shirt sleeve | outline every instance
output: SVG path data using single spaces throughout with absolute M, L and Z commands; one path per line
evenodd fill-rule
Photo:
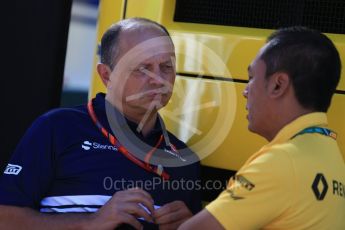
M 27 131 L 17 146 L 4 172 L 0 179 L 0 204 L 27 207 L 38 209 L 41 199 L 47 191 L 52 180 L 54 170 L 53 159 L 54 151 L 52 138 L 53 138 L 49 119 L 44 115 L 37 119 Z
M 293 193 L 293 183 L 294 179 L 293 170 L 286 154 L 274 152 L 265 154 L 260 156 L 247 165 L 240 169 L 236 175 L 230 179 L 227 189 L 220 194 L 218 198 L 209 204 L 206 208 L 223 226 L 226 229 L 239 229 L 243 230 L 252 229 L 260 229 L 273 221 L 287 209 L 292 201 Z

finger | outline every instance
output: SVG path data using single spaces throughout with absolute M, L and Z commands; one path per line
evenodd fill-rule
M 139 188 L 133 188 L 125 191 L 128 191 L 127 196 L 128 194 L 127 201 L 128 201 L 140 203 L 144 205 L 150 212 L 151 213 L 153 213 L 154 209 L 153 204 L 154 206 L 154 202 L 150 194 L 143 190 Z
M 147 197 L 147 198 L 152 200 L 153 202 L 151 195 L 149 193 L 142 189 L 135 187 L 137 188 L 133 188 L 126 190 L 130 192 L 142 194 L 142 195 Z
M 173 223 L 180 220 L 186 215 L 180 212 L 172 212 L 174 213 L 170 213 L 165 215 L 158 218 L 155 218 L 155 223 L 160 225 L 164 224 L 168 224 Z
M 191 212 L 183 203 L 183 205 L 179 205 L 175 206 L 175 204 L 170 210 L 170 212 L 166 212 L 164 211 L 163 215 L 161 215 L 157 217 L 156 215 L 154 216 L 155 220 L 156 223 L 161 225 L 162 224 L 167 224 L 172 223 L 179 222 L 182 220 L 188 219 L 188 218 L 192 217 L 192 213 Z M 173 209 L 177 207 L 180 207 L 176 209 Z
M 153 199 L 152 199 L 150 195 L 149 197 L 145 194 L 146 192 L 145 191 L 131 190 L 127 190 L 123 191 L 115 193 L 111 202 L 115 205 L 117 205 L 120 203 L 130 203 L 141 204 L 145 206 L 150 212 L 151 213 L 153 213 L 154 209 L 153 205 L 154 205 Z
M 135 217 L 131 215 L 126 213 L 122 213 L 120 217 L 120 219 L 121 223 L 123 223 L 128 224 L 132 226 L 136 229 L 142 229 L 143 226 L 141 224 Z M 121 226 L 121 224 L 119 225 Z
M 164 205 L 158 209 L 155 210 L 153 215 L 156 219 L 168 214 L 174 212 L 179 209 L 184 207 L 185 206 L 184 202 L 180 201 L 174 201 L 170 203 Z
M 136 203 L 128 203 L 124 205 L 123 210 L 123 211 L 133 215 L 137 217 L 141 217 L 145 219 L 145 220 L 149 222 L 153 222 L 153 219 L 151 215 L 140 205 Z
M 113 196 L 121 197 L 122 198 L 131 197 L 132 195 L 139 194 L 142 196 L 146 197 L 148 199 L 152 199 L 151 195 L 145 191 L 139 188 L 131 188 L 131 189 L 119 191 L 114 194 Z
M 132 198 L 130 202 L 131 203 L 135 203 L 137 205 L 141 206 L 141 207 L 144 211 L 146 207 L 146 212 L 149 212 L 151 216 L 152 214 L 153 216 L 154 208 L 154 204 L 152 200 L 149 200 L 145 197 L 140 197 L 140 194 L 139 196 L 133 197 Z
M 148 201 L 146 201 L 144 200 L 140 202 L 139 205 L 144 206 L 142 207 L 147 209 L 146 212 L 148 211 L 151 216 L 153 216 L 154 210 L 154 204 Z

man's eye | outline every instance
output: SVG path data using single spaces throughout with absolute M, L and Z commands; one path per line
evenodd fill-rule
M 140 66 L 138 67 L 133 71 L 137 72 L 144 73 L 147 71 L 147 68 L 144 66 Z
M 165 70 L 169 70 L 173 69 L 173 66 L 170 64 L 166 64 L 161 67 Z

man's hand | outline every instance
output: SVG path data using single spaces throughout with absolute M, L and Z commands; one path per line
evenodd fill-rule
M 100 229 L 104 230 L 109 229 L 113 230 L 113 229 L 122 224 L 128 224 L 132 225 L 135 229 L 140 229 L 143 227 L 137 219 L 137 218 L 142 217 L 149 222 L 153 222 L 153 219 L 149 213 L 143 208 L 146 207 L 152 214 L 154 210 L 153 207 L 154 202 L 149 194 L 143 190 L 138 188 L 132 189 L 116 192 L 110 200 L 95 213 L 90 215 L 89 229 Z
M 188 219 L 193 216 L 192 212 L 188 209 L 184 202 L 180 201 L 175 201 L 170 203 L 169 203 L 154 211 L 154 215 L 153 216 L 155 220 L 155 223 L 159 225 L 159 229 L 162 230 L 173 229 L 177 229 L 182 223 Z

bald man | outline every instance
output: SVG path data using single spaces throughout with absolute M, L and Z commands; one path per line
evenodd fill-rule
M 191 181 L 197 184 L 199 177 L 199 164 L 197 156 L 181 141 L 165 129 L 164 123 L 157 111 L 167 104 L 171 96 L 175 78 L 175 56 L 174 45 L 167 30 L 161 24 L 142 18 L 131 18 L 119 22 L 111 26 L 102 37 L 100 49 L 100 62 L 97 66 L 98 73 L 106 89 L 106 94 L 100 93 L 86 105 L 65 109 L 56 109 L 43 115 L 36 120 L 20 142 L 0 180 L 0 229 L 113 229 L 117 228 L 174 229 L 201 209 L 200 191 L 193 189 L 188 190 L 183 187 L 182 181 Z

